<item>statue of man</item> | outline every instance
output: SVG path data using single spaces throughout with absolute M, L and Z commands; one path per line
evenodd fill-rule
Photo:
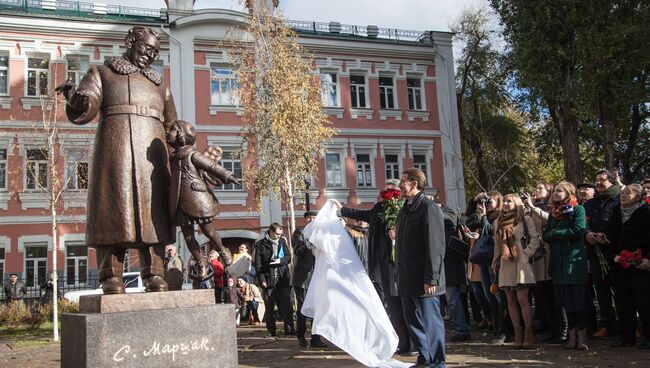
M 174 102 L 169 88 L 162 85 L 162 76 L 150 66 L 159 56 L 160 38 L 152 29 L 136 26 L 130 29 L 125 39 L 126 53 L 122 56 L 108 59 L 103 65 L 90 68 L 77 89 L 70 79 L 56 89 L 67 99 L 66 112 L 69 120 L 75 124 L 85 124 L 100 115 L 95 138 L 93 161 L 89 177 L 87 208 L 86 245 L 96 248 L 99 279 L 105 294 L 125 293 L 122 279 L 125 250 L 131 248 L 138 249 L 141 274 L 147 291 L 165 291 L 169 288 L 163 278 L 165 245 L 175 243 L 175 230 L 169 217 L 168 196 L 170 173 L 166 133 L 177 118 Z

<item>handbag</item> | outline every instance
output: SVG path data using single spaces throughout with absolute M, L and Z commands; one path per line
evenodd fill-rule
M 446 246 L 446 251 L 448 255 L 459 258 L 464 262 L 468 259 L 470 246 L 460 237 L 462 233 L 461 228 L 459 223 L 457 222 L 456 229 L 458 236 L 451 236 L 448 240 Z
M 533 263 L 545 257 L 546 252 L 544 244 L 540 243 L 539 247 L 536 250 L 529 258 L 528 262 Z M 524 224 L 524 236 L 522 239 L 522 249 L 526 249 L 530 242 L 530 237 L 527 224 L 524 217 L 523 226 Z
M 494 242 L 493 238 L 490 234 L 490 225 L 488 221 L 484 219 L 484 223 L 481 235 L 471 250 L 470 257 L 470 262 L 481 265 L 488 265 L 492 263 L 493 256 L 494 252 Z

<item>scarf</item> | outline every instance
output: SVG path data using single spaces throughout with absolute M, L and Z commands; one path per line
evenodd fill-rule
M 602 200 L 606 200 L 614 197 L 620 194 L 621 189 L 617 184 L 613 184 L 613 185 L 603 192 L 596 192 L 594 196 L 594 197 L 599 199 Z
M 278 253 L 279 239 L 277 240 L 273 240 L 267 233 L 265 236 L 265 237 L 272 245 L 272 259 L 275 258 L 279 258 Z
M 568 199 L 562 202 L 551 202 L 549 205 L 549 212 L 552 217 L 556 220 L 561 220 L 564 216 L 564 206 L 568 204 L 574 209 L 578 204 L 576 197 L 574 195 L 570 195 Z
M 640 208 L 644 203 L 644 202 L 645 201 L 641 200 L 629 207 L 625 207 L 621 205 L 621 217 L 622 223 L 624 223 L 628 221 L 636 210 Z
M 502 260 L 514 260 L 517 256 L 517 252 L 515 244 L 514 228 L 517 223 L 517 210 L 513 210 L 508 212 L 503 211 L 499 218 L 499 222 L 496 234 L 496 243 L 500 250 Z

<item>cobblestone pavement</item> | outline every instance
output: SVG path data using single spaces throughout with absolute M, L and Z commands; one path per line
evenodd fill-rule
M 562 346 L 539 346 L 533 350 L 515 350 L 508 346 L 497 346 L 490 344 L 488 336 L 478 333 L 473 333 L 473 341 L 466 343 L 452 343 L 447 345 L 447 367 L 539 367 L 554 366 L 570 368 L 577 367 L 603 368 L 608 367 L 650 367 L 650 352 L 632 348 L 609 349 L 612 340 L 590 341 L 591 350 L 583 352 L 565 350 Z M 238 329 L 239 367 L 362 367 L 348 355 L 335 347 L 320 349 L 300 349 L 295 338 L 265 338 L 265 328 L 258 326 L 243 326 Z M 12 341 L 0 341 L 0 367 L 23 368 L 44 368 L 60 366 L 60 356 L 59 345 L 53 343 L 30 347 L 15 347 Z M 415 358 L 397 358 L 407 362 L 414 362 Z

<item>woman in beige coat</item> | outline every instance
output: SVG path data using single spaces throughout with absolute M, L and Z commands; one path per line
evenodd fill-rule
M 530 288 L 536 284 L 534 271 L 529 259 L 540 245 L 538 233 L 532 219 L 524 214 L 524 206 L 518 194 L 509 194 L 504 197 L 502 212 L 495 224 L 493 236 L 495 245 L 493 261 L 492 265 L 498 275 L 498 285 L 507 294 L 508 309 L 515 332 L 514 343 L 515 348 L 531 348 L 533 343 L 532 316 L 531 306 L 528 298 Z M 522 331 L 521 322 L 522 316 L 525 324 L 525 331 Z

